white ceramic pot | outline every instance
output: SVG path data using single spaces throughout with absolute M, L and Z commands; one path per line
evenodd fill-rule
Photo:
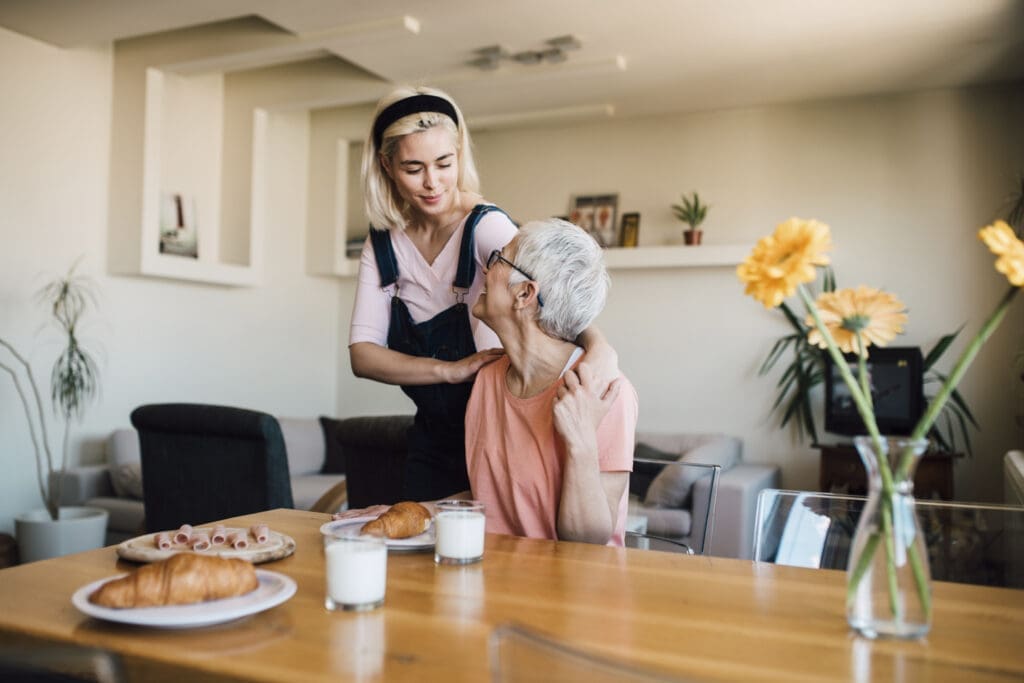
M 17 516 L 15 520 L 20 562 L 25 563 L 104 547 L 105 534 L 109 515 L 107 511 L 100 508 L 68 506 L 59 508 L 59 520 L 53 521 L 46 509 L 39 509 Z

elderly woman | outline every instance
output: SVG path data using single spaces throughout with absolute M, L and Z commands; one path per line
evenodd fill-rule
M 574 341 L 604 307 L 609 283 L 600 248 L 591 237 L 575 225 L 556 219 L 527 223 L 504 249 L 493 251 L 487 261 L 484 289 L 472 311 L 498 335 L 507 355 L 479 370 L 466 412 L 466 456 L 472 496 L 486 503 L 488 532 L 616 545 L 623 545 L 628 491 L 638 407 L 636 392 L 621 373 L 603 393 L 588 368 L 579 364 L 585 352 Z

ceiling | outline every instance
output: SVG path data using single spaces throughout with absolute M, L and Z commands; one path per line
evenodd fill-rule
M 206 67 L 234 71 L 288 61 L 293 75 L 309 59 L 310 69 L 322 69 L 325 54 L 358 67 L 381 85 L 361 97 L 370 102 L 394 83 L 422 83 L 440 86 L 455 95 L 469 118 L 494 120 L 613 115 L 617 117 L 673 111 L 691 111 L 792 101 L 959 86 L 1024 78 L 1024 0 L 721 0 L 717 2 L 689 0 L 293 0 L 0 0 L 0 26 L 67 49 L 164 32 L 178 40 L 211 31 L 207 24 L 240 19 L 266 27 L 257 49 L 241 48 L 224 39 L 205 49 Z M 543 49 L 548 39 L 571 34 L 582 43 L 560 64 L 523 65 L 509 59 L 490 72 L 468 66 L 478 48 L 497 44 L 511 53 Z

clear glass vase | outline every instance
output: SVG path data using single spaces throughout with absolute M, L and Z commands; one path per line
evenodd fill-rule
M 916 513 L 913 492 L 914 472 L 927 445 L 927 440 L 912 441 L 904 438 L 883 438 L 879 444 L 869 436 L 855 437 L 855 445 L 867 471 L 868 479 L 868 497 L 853 537 L 847 572 L 847 620 L 851 627 L 866 637 L 920 638 L 929 632 L 931 624 L 931 580 L 926 547 Z

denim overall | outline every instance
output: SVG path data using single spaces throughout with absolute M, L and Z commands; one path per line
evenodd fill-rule
M 404 498 L 410 500 L 432 500 L 470 489 L 465 458 L 465 413 L 473 382 L 458 384 L 439 384 L 401 387 L 417 406 L 414 423 L 409 432 L 404 488 Z M 476 205 L 468 216 L 463 233 L 453 290 L 457 303 L 424 322 L 415 324 L 398 290 L 391 299 L 391 310 L 387 343 L 390 349 L 413 356 L 437 358 L 446 361 L 460 360 L 476 352 L 470 321 L 470 312 L 464 298 L 473 281 L 475 273 L 474 232 L 479 219 L 491 211 L 505 212 L 492 205 Z M 381 288 L 397 283 L 398 267 L 388 230 L 370 230 L 370 236 L 381 278 Z

